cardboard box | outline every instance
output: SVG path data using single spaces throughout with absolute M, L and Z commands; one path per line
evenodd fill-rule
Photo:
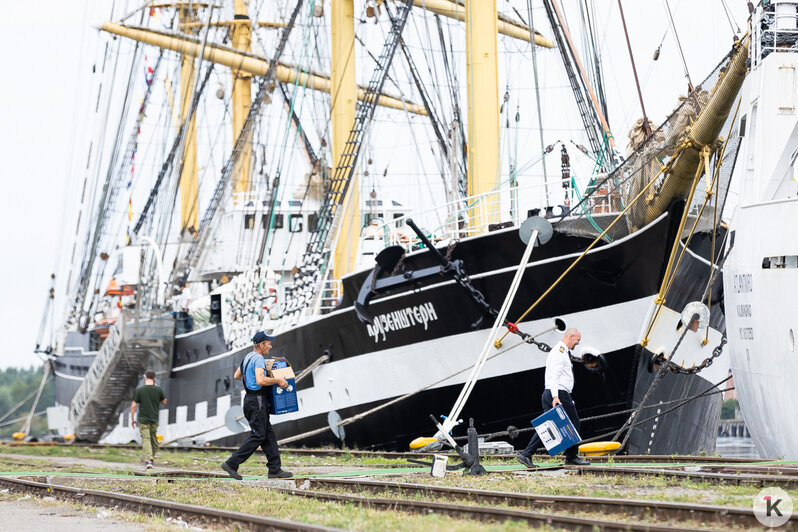
M 294 372 L 290 364 L 285 358 L 280 357 L 265 359 L 266 369 L 266 375 L 273 378 L 284 378 L 288 383 L 288 387 L 283 389 L 276 385 L 270 386 L 270 413 L 276 415 L 299 411 Z
M 532 423 L 543 444 L 547 450 L 551 457 L 580 442 L 581 438 L 576 429 L 568 417 L 561 405 L 557 406 L 534 419 Z

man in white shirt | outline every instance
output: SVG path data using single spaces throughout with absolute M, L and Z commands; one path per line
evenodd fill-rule
M 575 348 L 581 340 L 581 334 L 576 328 L 571 328 L 566 331 L 561 340 L 554 345 L 547 357 L 545 369 L 545 388 L 541 398 L 542 407 L 545 413 L 558 405 L 562 406 L 577 431 L 580 431 L 580 421 L 573 401 L 570 395 L 573 389 L 574 381 L 571 357 L 571 350 Z M 527 447 L 517 456 L 517 460 L 528 468 L 536 467 L 531 458 L 532 454 L 542 443 L 536 431 Z M 566 465 L 588 465 L 589 462 L 578 457 L 578 444 L 565 450 Z

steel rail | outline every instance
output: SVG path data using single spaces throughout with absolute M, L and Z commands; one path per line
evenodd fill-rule
M 742 473 L 751 474 L 775 475 L 798 476 L 798 467 L 781 466 L 775 465 L 770 466 L 748 465 L 714 465 L 710 464 L 701 466 L 701 470 L 710 472 L 732 474 L 738 474 Z
M 173 502 L 114 492 L 76 488 L 7 477 L 0 477 L 0 484 L 14 491 L 30 492 L 78 502 L 80 503 L 131 511 L 141 514 L 152 514 L 160 516 L 170 516 L 199 521 L 204 524 L 224 526 L 241 525 L 250 530 L 323 531 L 333 531 L 338 529 L 280 519 Z
M 745 508 L 698 504 L 688 504 L 662 501 L 574 496 L 550 495 L 465 488 L 398 482 L 388 482 L 364 480 L 324 479 L 311 478 L 306 480 L 296 479 L 297 487 L 313 489 L 317 487 L 330 488 L 341 488 L 366 491 L 373 493 L 386 492 L 407 495 L 420 495 L 478 502 L 484 504 L 506 504 L 512 506 L 554 512 L 591 512 L 621 514 L 637 517 L 644 516 L 655 517 L 659 520 L 690 521 L 696 520 L 721 526 L 742 525 L 749 527 L 758 527 L 759 523 L 751 508 Z
M 349 494 L 342 494 L 294 489 L 280 489 L 281 493 L 329 502 L 335 502 L 343 504 L 355 504 L 359 506 L 388 511 L 400 511 L 426 515 L 431 513 L 448 515 L 460 519 L 468 519 L 486 522 L 504 522 L 508 521 L 523 522 L 533 526 L 547 526 L 569 530 L 586 531 L 638 531 L 661 532 L 679 530 L 695 530 L 681 527 L 677 528 L 649 523 L 630 523 L 572 516 L 560 514 L 537 512 L 526 510 L 446 503 L 416 500 L 361 497 Z
M 735 473 L 735 474 L 698 471 L 678 470 L 658 468 L 622 467 L 587 466 L 571 468 L 580 474 L 636 476 L 640 477 L 651 476 L 661 476 L 676 479 L 700 481 L 721 484 L 762 486 L 760 487 L 779 486 L 790 489 L 798 488 L 798 476 Z

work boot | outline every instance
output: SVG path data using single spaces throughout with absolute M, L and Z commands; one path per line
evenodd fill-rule
M 585 466 L 590 465 L 590 462 L 581 458 L 577 456 L 575 457 L 566 459 L 565 464 L 568 465 L 581 466 Z
M 522 454 L 518 454 L 516 458 L 518 462 L 519 462 L 527 468 L 529 469 L 533 469 L 538 467 L 531 459 L 531 458 L 526 456 Z
M 275 473 L 270 473 L 268 474 L 268 478 L 273 479 L 282 479 L 291 478 L 293 475 L 293 473 L 283 470 L 281 470 Z
M 238 470 L 234 469 L 225 462 L 224 461 L 221 465 L 222 469 L 229 474 L 229 476 L 237 480 L 241 480 L 244 478 L 236 471 Z

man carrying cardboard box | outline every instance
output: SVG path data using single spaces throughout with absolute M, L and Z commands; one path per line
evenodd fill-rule
M 269 420 L 269 401 L 267 391 L 269 386 L 276 385 L 284 389 L 288 386 L 286 379 L 279 377 L 266 377 L 265 355 L 271 350 L 273 337 L 266 335 L 262 330 L 253 336 L 254 350 L 245 357 L 234 375 L 234 379 L 243 379 L 246 393 L 242 409 L 251 429 L 251 434 L 221 467 L 225 471 L 233 478 L 241 481 L 242 477 L 238 472 L 239 466 L 244 462 L 260 447 L 267 456 L 268 478 L 291 478 L 293 473 L 282 470 L 280 455 L 276 438 Z

